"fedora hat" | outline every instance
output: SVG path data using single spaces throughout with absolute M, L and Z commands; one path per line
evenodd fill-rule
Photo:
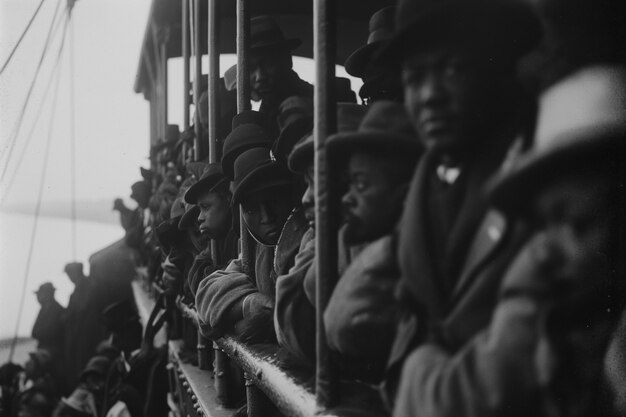
M 222 171 L 221 163 L 210 163 L 207 167 L 199 180 L 188 188 L 184 195 L 184 201 L 189 204 L 197 204 L 197 199 L 202 193 L 215 191 L 214 190 L 218 187 L 227 183 L 228 181 Z
M 345 62 L 344 66 L 347 73 L 353 76 L 361 78 L 365 76 L 376 53 L 387 42 L 394 36 L 394 21 L 395 7 L 390 6 L 382 9 L 374 13 L 371 17 L 369 23 L 369 33 L 367 43 L 356 50 L 349 56 Z
M 269 149 L 265 148 L 253 148 L 247 150 L 237 157 L 234 166 L 233 197 L 232 198 L 233 204 L 238 204 L 244 199 L 247 194 L 281 186 L 289 186 L 293 184 L 292 174 L 281 164 L 274 158 Z
M 406 54 L 437 42 L 446 41 L 475 41 L 479 43 L 481 50 L 499 60 L 514 61 L 527 53 L 540 42 L 541 34 L 541 23 L 528 2 L 521 0 L 398 0 L 395 21 L 396 34 L 382 49 L 376 58 L 376 62 L 400 62 Z
M 624 159 L 626 132 L 626 66 L 594 66 L 580 70 L 547 89 L 540 97 L 538 118 L 533 147 L 513 161 L 507 169 L 497 174 L 488 186 L 489 197 L 495 206 L 506 212 L 522 212 L 527 209 L 529 196 L 538 190 L 538 184 L 545 184 L 547 180 L 571 169 L 582 170 L 596 166 L 607 166 L 606 162 L 615 157 Z
M 355 131 L 358 127 L 365 114 L 367 107 L 353 103 L 337 103 L 337 132 L 342 133 Z M 295 173 L 302 174 L 311 163 L 313 159 L 314 149 L 314 143 L 313 134 L 305 136 L 294 146 L 293 150 L 289 156 L 288 163 L 289 169 Z
M 44 293 L 52 294 L 54 293 L 56 289 L 51 282 L 46 282 L 42 284 L 41 284 L 38 289 L 34 292 L 35 294 Z
M 295 144 L 304 136 L 313 130 L 313 101 L 311 97 L 297 96 L 291 96 L 286 99 L 280 104 L 279 109 L 278 124 L 280 129 L 280 133 L 272 148 L 274 155 L 282 161 L 287 161 L 289 155 Z
M 405 155 L 418 157 L 422 152 L 422 146 L 415 133 L 403 105 L 391 101 L 381 100 L 372 104 L 359 125 L 358 130 L 330 135 L 325 144 L 329 157 L 335 160 L 342 158 L 356 151 L 372 151 Z
M 275 20 L 269 16 L 258 16 L 250 19 L 250 50 L 255 50 L 267 48 L 282 48 L 292 50 L 301 45 L 301 39 L 286 39 L 281 29 Z
M 225 176 L 232 181 L 234 177 L 234 163 L 237 157 L 243 152 L 249 149 L 257 147 L 271 148 L 273 140 L 264 127 L 266 122 L 265 116 L 258 112 L 254 111 L 244 111 L 235 116 L 232 121 L 232 132 L 226 137 L 223 148 L 223 152 L 221 160 L 222 170 Z

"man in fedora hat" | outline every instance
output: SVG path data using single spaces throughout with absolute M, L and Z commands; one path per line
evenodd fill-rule
M 483 190 L 488 178 L 500 168 L 514 140 L 529 128 L 524 123 L 520 87 L 515 75 L 516 63 L 539 42 L 541 25 L 529 6 L 518 1 L 478 0 L 411 1 L 399 0 L 396 12 L 396 33 L 381 53 L 380 58 L 401 64 L 405 108 L 426 151 L 417 168 L 410 186 L 404 211 L 399 226 L 397 251 L 401 277 L 396 294 L 405 307 L 390 355 L 386 392 L 392 402 L 402 363 L 411 350 L 426 340 L 434 340 L 454 353 L 485 326 L 493 310 L 497 297 L 496 289 L 503 272 L 525 236 L 522 228 L 506 222 L 502 215 L 489 209 Z
M 250 24 L 250 46 L 249 53 L 250 83 L 252 99 L 256 101 L 261 101 L 260 112 L 267 117 L 268 123 L 267 127 L 272 135 L 278 135 L 276 123 L 279 112 L 279 105 L 287 98 L 291 96 L 313 97 L 313 86 L 299 78 L 298 74 L 293 70 L 292 51 L 301 44 L 301 40 L 286 37 L 274 19 L 268 16 L 259 16 L 251 19 Z M 349 79 L 339 77 L 334 80 L 336 88 L 334 89 L 337 101 L 355 102 L 355 96 L 351 89 Z
M 268 121 L 274 124 L 276 118 L 279 104 L 286 98 L 290 96 L 298 96 L 313 97 L 313 86 L 299 78 L 298 74 L 293 71 L 292 50 L 296 49 L 301 43 L 300 39 L 286 38 L 276 21 L 268 16 L 259 16 L 251 19 L 250 24 L 250 44 L 249 55 L 250 83 L 252 99 L 261 102 L 260 112 L 268 116 Z
M 240 154 L 234 162 L 234 175 L 232 200 L 233 204 L 240 204 L 242 208 L 242 218 L 249 233 L 256 242 L 254 276 L 252 277 L 244 270 L 240 259 L 235 259 L 223 270 L 217 271 L 207 277 L 200 283 L 196 296 L 196 306 L 206 334 L 213 339 L 227 333 L 234 334 L 245 342 L 265 342 L 274 340 L 272 321 L 275 295 L 275 265 L 284 264 L 287 269 L 293 262 L 294 248 L 279 248 L 279 239 L 289 215 L 295 204 L 292 173 L 273 159 L 268 148 L 251 148 Z M 283 259 L 285 253 L 291 253 L 291 259 Z
M 58 303 L 54 296 L 56 290 L 52 283 L 46 281 L 34 292 L 41 307 L 32 330 L 32 337 L 37 340 L 39 349 L 45 349 L 52 355 L 54 362 L 62 359 L 64 343 L 64 328 L 63 321 L 65 313 L 65 309 Z
M 393 289 L 398 280 L 398 273 L 392 231 L 402 212 L 409 183 L 423 147 L 416 136 L 402 104 L 382 100 L 372 104 L 356 132 L 340 133 L 330 137 L 325 144 L 331 163 L 345 171 L 348 179 L 348 187 L 342 199 L 345 215 L 345 226 L 343 230 L 343 240 L 349 245 L 359 245 L 360 249 L 340 278 L 324 313 L 327 341 L 330 347 L 341 354 L 347 376 L 378 383 L 382 378 L 388 354 L 392 343 L 399 310 L 393 295 Z
M 315 292 L 313 287 L 315 283 L 315 217 L 314 142 L 312 133 L 309 131 L 293 148 L 288 159 L 289 167 L 292 172 L 303 176 L 307 187 L 301 199 L 303 213 L 308 227 L 301 239 L 293 267 L 278 276 L 276 283 L 276 299 L 275 328 L 279 343 L 288 356 L 293 365 L 301 367 L 311 367 L 315 362 Z M 337 132 L 354 132 L 363 117 L 366 107 L 352 103 L 339 103 L 337 107 Z M 277 149 L 287 149 L 289 140 L 282 134 Z M 342 256 L 340 262 L 341 269 L 349 262 Z
M 426 415 L 589 416 L 616 415 L 606 389 L 610 380 L 604 374 L 607 361 L 617 358 L 606 357 L 608 345 L 624 308 L 624 265 L 622 257 L 624 242 L 624 197 L 623 193 L 626 126 L 626 102 L 622 93 L 626 84 L 626 72 L 623 66 L 609 66 L 603 64 L 582 68 L 541 93 L 534 146 L 511 163 L 508 169 L 498 174 L 490 186 L 490 201 L 511 220 L 523 221 L 532 226 L 531 234 L 499 282 L 497 305 L 483 328 L 456 351 L 430 341 L 416 349 L 406 361 L 396 403 L 395 415 Z M 437 395 L 430 390 L 437 386 Z
M 359 91 L 359 95 L 365 104 L 369 104 L 377 100 L 390 100 L 403 102 L 402 87 L 398 65 L 391 65 L 377 61 L 375 58 L 380 51 L 393 36 L 394 32 L 394 21 L 395 7 L 390 6 L 382 9 L 373 14 L 369 22 L 369 35 L 366 44 L 354 51 L 347 59 L 344 65 L 347 74 L 363 79 L 363 85 Z
M 232 228 L 233 220 L 232 215 L 230 184 L 227 178 L 223 175 L 220 163 L 213 163 L 208 165 L 200 180 L 189 188 L 184 195 L 185 202 L 197 205 L 200 210 L 197 220 L 200 233 L 213 241 L 216 246 L 215 254 L 218 259 L 212 259 L 211 245 L 197 255 L 188 273 L 187 278 L 191 290 L 194 296 L 198 285 L 202 279 L 218 269 L 223 269 L 229 261 L 237 257 L 237 235 Z

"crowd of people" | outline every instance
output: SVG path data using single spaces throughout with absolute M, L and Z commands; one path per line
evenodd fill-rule
M 342 193 L 343 222 L 338 231 L 338 281 L 323 315 L 326 343 L 336 357 L 342 379 L 375 388 L 381 403 L 359 411 L 364 415 L 423 416 L 620 416 L 626 414 L 626 329 L 624 268 L 626 73 L 623 29 L 624 5 L 613 1 L 517 0 L 401 0 L 371 16 L 368 42 L 349 57 L 344 68 L 364 81 L 357 100 L 346 79 L 336 78 L 337 132 L 324 140 L 328 174 Z M 143 179 L 132 186 L 135 211 L 116 200 L 127 244 L 137 250 L 136 263 L 146 267 L 145 279 L 160 288 L 170 338 L 195 339 L 195 328 L 181 320 L 173 299 L 197 310 L 202 336 L 215 340 L 227 335 L 247 344 L 277 344 L 283 367 L 314 376 L 316 357 L 316 202 L 313 88 L 292 70 L 292 51 L 301 41 L 287 37 L 270 16 L 252 17 L 249 55 L 251 99 L 262 102 L 258 111 L 236 112 L 236 83 L 232 67 L 220 82 L 219 162 L 208 162 L 207 148 L 199 150 L 200 160 L 192 161 L 193 127 L 181 134 L 174 125 L 151 150 L 151 170 L 141 169 Z M 143 343 L 126 334 L 127 343 L 111 343 L 87 363 L 72 394 L 60 403 L 67 408 L 88 398 L 96 404 L 89 415 L 102 416 L 116 407 L 134 416 L 166 415 L 168 406 L 133 373 L 132 358 L 147 358 L 163 367 L 163 355 L 150 348 L 153 331 L 147 331 Z M 44 332 L 58 337 L 63 322 L 53 318 L 63 307 L 41 303 L 52 312 L 36 335 L 41 344 L 23 371 L 35 386 L 45 386 L 50 375 L 33 371 L 59 350 L 54 341 L 45 342 Z M 46 392 L 42 387 L 19 397 L 21 403 L 37 403 Z M 208 114 L 206 90 L 195 108 L 202 115 Z M 207 120 L 201 117 L 202 144 L 206 144 Z M 97 392 L 117 392 L 114 398 Z M 118 368 L 104 363 L 118 360 Z

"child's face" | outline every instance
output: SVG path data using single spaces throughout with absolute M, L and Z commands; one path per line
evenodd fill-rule
M 611 238 L 611 229 L 609 212 L 610 196 L 610 182 L 600 174 L 588 174 L 574 173 L 556 180 L 542 189 L 538 195 L 533 198 L 532 215 L 537 228 L 537 233 L 544 234 L 543 247 L 536 251 L 535 261 L 556 280 L 571 280 L 569 284 L 582 284 L 606 271 Z

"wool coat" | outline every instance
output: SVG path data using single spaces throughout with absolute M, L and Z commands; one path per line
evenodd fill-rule
M 430 149 L 420 163 L 411 184 L 404 213 L 399 226 L 398 259 L 402 278 L 395 292 L 405 307 L 397 328 L 397 333 L 389 358 L 385 391 L 389 402 L 396 398 L 395 415 L 415 415 L 403 405 L 419 396 L 424 402 L 423 409 L 428 409 L 427 400 L 440 405 L 444 390 L 449 389 L 457 393 L 475 382 L 470 379 L 456 381 L 454 386 L 442 386 L 444 371 L 423 373 L 417 372 L 414 358 L 407 362 L 403 375 L 422 376 L 418 382 L 414 378 L 409 388 L 404 387 L 395 398 L 400 369 L 405 358 L 419 346 L 433 346 L 450 357 L 464 351 L 469 343 L 488 327 L 498 299 L 498 290 L 506 269 L 529 234 L 522 225 L 511 223 L 500 213 L 489 208 L 485 192 L 485 186 L 490 177 L 501 167 L 507 153 L 507 141 L 499 146 L 484 150 L 463 166 L 456 183 L 463 189 L 460 197 L 449 203 L 457 206 L 444 240 L 438 235 L 433 220 L 437 210 L 443 212 L 454 208 L 444 206 L 441 199 L 438 206 L 432 201 L 437 191 L 432 185 L 437 183 L 436 172 L 439 155 L 437 149 Z M 440 363 L 440 356 L 434 355 L 422 364 Z M 455 362 L 459 369 L 470 365 L 466 362 Z M 463 407 L 460 403 L 450 398 L 451 403 Z

